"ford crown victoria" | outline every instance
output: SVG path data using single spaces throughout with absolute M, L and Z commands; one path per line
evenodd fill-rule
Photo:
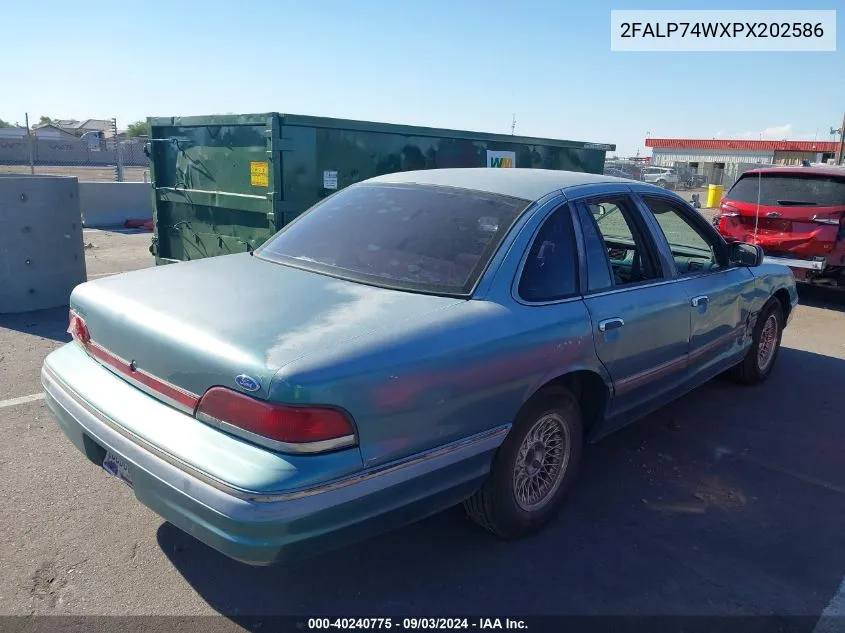
M 798 301 L 791 269 L 763 262 L 761 248 L 740 242 L 727 243 L 707 220 L 674 193 L 653 185 L 600 175 L 528 169 L 444 169 L 382 175 L 341 190 L 312 207 L 254 251 L 141 270 L 80 284 L 72 293 L 68 343 L 46 357 L 41 376 L 48 404 L 65 434 L 85 456 L 129 484 L 138 500 L 178 527 L 234 559 L 257 565 L 273 564 L 334 548 L 461 503 L 478 523 L 501 537 L 516 538 L 537 530 L 555 515 L 575 481 L 584 443 L 597 441 L 723 372 L 750 384 L 763 382 L 775 366 L 781 337 Z

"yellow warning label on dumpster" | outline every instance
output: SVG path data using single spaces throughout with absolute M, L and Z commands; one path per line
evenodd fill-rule
M 250 163 L 251 185 L 256 186 L 269 187 L 269 166 L 268 162 L 256 162 L 254 161 Z

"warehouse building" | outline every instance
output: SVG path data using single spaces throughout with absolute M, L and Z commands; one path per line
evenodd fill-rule
M 670 166 L 677 162 L 688 163 L 712 162 L 717 163 L 759 163 L 789 165 L 799 165 L 805 160 L 814 163 L 823 163 L 834 157 L 838 143 L 831 141 L 785 141 L 706 139 L 668 139 L 646 138 L 645 146 L 652 148 L 652 165 Z
M 644 144 L 652 149 L 652 165 L 688 169 L 705 176 L 708 183 L 729 186 L 746 170 L 763 164 L 780 165 L 800 165 L 805 161 L 812 163 L 827 163 L 834 158 L 838 143 L 831 141 L 794 141 L 707 139 L 647 138 Z

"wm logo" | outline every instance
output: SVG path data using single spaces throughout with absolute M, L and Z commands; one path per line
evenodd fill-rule
M 496 157 L 491 159 L 491 168 L 513 168 L 513 160 L 509 158 Z

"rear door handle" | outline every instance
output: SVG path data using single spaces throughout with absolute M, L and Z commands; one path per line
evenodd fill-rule
M 611 319 L 606 319 L 599 322 L 598 327 L 601 332 L 605 332 L 609 330 L 620 328 L 624 325 L 624 320 L 621 318 L 609 318 Z
M 692 298 L 691 303 L 692 307 L 698 307 L 702 305 L 707 305 L 709 302 L 709 298 L 703 295 Z

